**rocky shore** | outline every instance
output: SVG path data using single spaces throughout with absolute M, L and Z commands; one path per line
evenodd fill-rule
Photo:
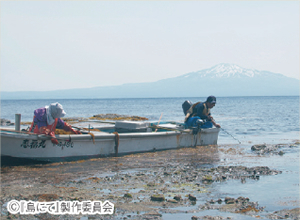
M 258 184 L 261 178 L 268 176 L 274 176 L 283 175 L 282 170 L 273 169 L 268 166 L 257 165 L 255 161 L 263 157 L 284 156 L 287 149 L 299 149 L 299 141 L 292 144 L 264 145 L 258 145 L 246 147 L 237 146 L 199 146 L 192 148 L 129 155 L 120 157 L 102 158 L 60 163 L 38 164 L 29 164 L 17 166 L 2 166 L 1 171 L 2 182 L 1 187 L 1 219 L 189 219 L 195 220 L 200 219 L 242 219 L 246 218 L 261 219 L 300 219 L 299 201 L 294 201 L 297 205 L 291 209 L 281 209 L 270 213 L 266 211 L 268 207 L 262 206 L 259 201 L 255 201 L 251 198 L 243 195 L 231 196 L 234 192 L 216 193 L 215 187 L 226 184 Z M 54 215 L 47 214 L 23 215 L 7 213 L 7 201 L 16 200 L 47 201 L 76 201 L 98 200 L 103 201 L 108 200 L 115 205 L 115 211 L 113 215 Z M 213 215 L 201 214 L 213 210 L 218 214 Z M 185 218 L 180 218 L 181 214 Z

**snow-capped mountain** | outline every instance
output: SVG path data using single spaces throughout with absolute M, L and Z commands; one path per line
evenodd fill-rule
M 187 78 L 192 76 L 193 77 L 197 76 L 195 77 L 206 78 L 204 77 L 213 78 L 233 78 L 254 77 L 262 77 L 275 76 L 283 76 L 283 75 L 266 71 L 261 71 L 254 69 L 249 69 L 243 68 L 235 64 L 230 64 L 222 63 L 208 69 L 204 69 L 196 72 L 188 73 L 180 77 L 183 77 Z
M 1 99 L 48 99 L 67 98 L 71 99 L 90 98 L 138 98 L 161 97 L 205 97 L 210 95 L 221 96 L 299 96 L 299 80 L 284 76 L 284 75 L 267 71 L 262 71 L 251 69 L 246 69 L 234 64 L 226 64 L 222 63 L 207 69 L 189 73 L 176 77 L 160 80 L 155 82 L 141 83 L 125 84 L 118 86 L 109 86 L 80 89 L 59 90 L 43 92 L 1 92 Z

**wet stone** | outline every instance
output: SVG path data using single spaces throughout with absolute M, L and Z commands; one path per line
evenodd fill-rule
M 279 153 L 277 153 L 281 156 L 285 154 L 284 153 L 283 151 L 279 151 Z
M 130 193 L 126 193 L 125 195 L 124 193 L 124 197 L 127 198 L 133 198 L 133 197 Z
M 292 209 L 289 209 L 291 210 L 285 209 L 278 211 L 276 211 L 272 213 L 267 215 L 268 218 L 271 219 L 292 219 L 299 220 L 300 218 L 300 208 L 296 208 Z
M 194 201 L 198 200 L 197 199 L 196 197 L 190 194 L 188 196 L 189 200 Z
M 268 147 L 265 145 L 253 145 L 251 148 L 252 151 L 258 151 L 263 150 Z
M 202 177 L 202 182 L 206 184 L 211 184 L 214 180 L 215 178 L 213 176 L 209 175 L 206 175 Z
M 178 201 L 174 199 L 170 199 L 166 201 L 169 201 L 167 202 L 174 203 L 178 203 Z
M 234 201 L 238 204 L 243 205 L 247 205 L 249 202 L 249 198 L 241 197 L 238 198 Z
M 235 203 L 235 199 L 234 198 L 226 197 L 225 199 L 225 203 L 228 204 L 234 204 Z
M 222 203 L 222 199 L 218 199 L 217 201 L 220 205 Z
M 178 201 L 181 201 L 182 199 L 181 195 L 177 195 L 173 197 L 175 198 L 174 199 Z
M 269 154 L 272 155 L 278 155 L 282 156 L 284 153 L 284 151 L 282 150 L 279 151 L 279 149 L 286 147 L 290 147 L 291 146 L 280 144 L 276 144 L 278 145 L 268 145 L 270 146 L 264 145 L 255 145 L 251 147 L 251 150 L 255 152 L 256 154 L 261 155 Z
M 152 195 L 151 198 L 152 201 L 161 201 L 159 202 L 165 201 L 165 199 L 164 195 L 160 194 L 155 194 L 157 195 Z
M 215 202 L 212 198 L 209 202 L 209 203 L 214 204 Z

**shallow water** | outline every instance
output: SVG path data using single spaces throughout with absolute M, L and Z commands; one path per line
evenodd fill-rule
M 265 207 L 264 211 L 257 214 L 263 219 L 266 219 L 265 215 L 283 209 L 292 209 L 299 206 L 299 145 L 293 145 L 293 147 L 285 146 L 279 149 L 285 153 L 281 156 L 274 154 L 258 155 L 250 150 L 252 145 L 221 145 L 217 147 L 200 147 L 131 155 L 115 158 L 103 158 L 70 162 L 39 165 L 29 165 L 7 168 L 2 168 L 2 187 L 9 188 L 15 183 L 20 182 L 25 183 L 23 195 L 29 189 L 35 188 L 39 181 L 44 182 L 43 186 L 54 185 L 57 189 L 61 187 L 69 188 L 82 186 L 87 183 L 84 188 L 89 193 L 100 195 L 103 198 L 109 199 L 111 195 L 121 196 L 128 192 L 136 195 L 141 190 L 147 191 L 139 196 L 139 200 L 135 199 L 128 201 L 133 204 L 140 201 L 149 199 L 148 188 L 146 188 L 145 183 L 135 182 L 133 178 L 142 175 L 148 178 L 147 182 L 154 180 L 162 174 L 166 168 L 171 169 L 169 172 L 182 168 L 182 166 L 193 169 L 198 169 L 202 167 L 209 168 L 221 166 L 244 166 L 248 167 L 265 166 L 282 172 L 281 174 L 266 176 L 262 175 L 257 179 L 246 178 L 245 183 L 240 180 L 229 179 L 225 181 L 204 185 L 195 188 L 195 181 L 190 185 L 186 183 L 177 187 L 171 184 L 183 197 L 187 194 L 192 193 L 197 197 L 197 201 L 195 205 L 187 205 L 171 208 L 164 209 L 161 203 L 157 203 L 157 207 L 162 215 L 162 219 L 166 220 L 177 219 L 191 219 L 192 216 L 203 216 L 207 215 L 214 216 L 230 217 L 234 219 L 254 219 L 255 217 L 242 214 L 226 212 L 215 210 L 199 210 L 199 207 L 212 199 L 216 200 L 220 198 L 230 197 L 237 198 L 241 196 L 247 197 L 253 202 L 258 202 L 259 207 Z M 112 178 L 111 183 L 120 187 L 105 187 L 104 183 L 100 184 L 85 181 L 91 178 Z M 147 213 L 147 211 L 119 213 L 113 219 L 122 219 L 129 215 L 132 217 Z M 124 177 L 131 176 L 128 183 L 120 182 L 120 178 L 114 179 L 117 176 Z M 165 194 L 167 199 L 171 199 L 174 196 L 170 192 Z M 82 220 L 89 219 L 86 217 L 81 217 Z M 168 209 L 172 210 L 177 213 L 171 213 Z M 36 182 L 36 177 L 40 180 Z M 165 181 L 165 185 L 170 184 Z M 197 189 L 201 189 L 200 193 Z
M 266 209 L 259 214 L 264 220 L 266 214 L 279 210 L 300 207 L 299 180 L 299 145 L 292 147 L 287 146 L 281 149 L 285 154 L 281 156 L 274 154 L 268 154 L 260 156 L 251 151 L 251 146 L 255 144 L 271 144 L 294 143 L 299 140 L 299 97 L 237 97 L 231 98 L 221 97 L 212 112 L 215 119 L 228 133 L 220 131 L 218 142 L 219 146 L 217 151 L 202 150 L 196 153 L 194 148 L 133 155 L 116 158 L 103 158 L 78 162 L 57 164 L 31 165 L 20 166 L 19 168 L 6 168 L 2 174 L 3 187 L 10 183 L 10 180 L 15 178 L 23 181 L 28 185 L 32 185 L 37 175 L 47 173 L 46 183 L 51 184 L 56 181 L 81 180 L 91 177 L 98 177 L 128 174 L 134 175 L 139 172 L 150 173 L 152 176 L 154 171 L 167 164 L 174 167 L 186 164 L 195 168 L 204 167 L 215 167 L 224 165 L 245 166 L 249 167 L 260 166 L 267 166 L 271 169 L 282 171 L 281 174 L 269 176 L 260 176 L 258 180 L 246 178 L 245 183 L 240 180 L 229 180 L 222 182 L 215 182 L 206 186 L 204 192 L 197 196 L 197 203 L 193 206 L 171 208 L 179 212 L 175 214 L 161 212 L 163 220 L 179 219 L 189 219 L 193 216 L 215 215 L 237 219 L 257 219 L 257 218 L 240 214 L 210 210 L 200 211 L 198 206 L 211 199 L 225 198 L 227 196 L 236 198 L 240 196 L 249 197 L 251 201 L 256 201 Z M 163 112 L 162 120 L 183 120 L 181 105 L 184 100 L 189 99 L 194 102 L 202 98 L 167 98 L 165 99 L 125 99 L 103 100 L 58 100 L 64 106 L 69 117 L 89 117 L 94 114 L 107 113 L 113 113 L 143 116 L 156 121 Z M 1 117 L 14 121 L 14 113 L 22 113 L 22 121 L 31 121 L 33 109 L 41 107 L 57 100 L 33 100 L 9 101 L 1 100 Z M 129 192 L 133 194 L 144 188 L 130 185 Z M 101 192 L 104 196 L 113 193 L 109 188 L 103 188 Z M 121 219 L 127 215 L 120 215 L 115 219 Z M 120 189 L 118 193 L 125 193 L 124 189 Z M 136 216 L 137 212 L 133 212 L 129 215 Z M 192 189 L 187 187 L 187 191 Z
M 257 218 L 249 216 L 232 213 L 225 212 L 221 212 L 216 210 L 206 210 L 204 211 L 199 212 L 195 211 L 194 213 L 184 213 L 168 214 L 164 214 L 162 218 L 168 220 L 176 220 L 191 219 L 192 216 L 198 216 L 196 217 L 205 216 L 220 216 L 224 218 L 225 219 L 228 217 L 235 220 L 251 220 L 255 219 L 257 220 Z
M 231 180 L 223 184 L 218 185 L 214 188 L 218 193 L 232 192 L 232 197 L 237 197 L 241 195 L 251 198 L 251 200 L 258 201 L 261 206 L 266 206 L 266 211 L 271 212 L 281 209 L 282 207 L 290 209 L 299 204 L 300 193 L 299 192 L 299 153 L 299 147 L 293 147 L 291 148 L 287 147 L 282 150 L 286 153 L 282 156 L 278 155 L 269 155 L 257 157 L 254 158 L 236 155 L 234 159 L 227 160 L 226 165 L 231 165 L 230 160 L 234 161 L 234 165 L 238 164 L 246 166 L 267 166 L 271 169 L 275 169 L 283 172 L 281 174 L 269 176 L 260 176 L 259 180 L 246 179 L 246 183 L 241 183 L 241 181 L 235 180 Z M 250 151 L 248 156 L 252 155 Z M 250 147 L 247 148 L 249 152 Z
M 267 166 L 271 169 L 282 171 L 282 174 L 267 176 L 260 176 L 258 180 L 251 179 L 247 179 L 243 182 L 240 180 L 228 180 L 224 182 L 211 184 L 207 190 L 211 193 L 204 194 L 197 202 L 197 204 L 204 203 L 212 198 L 216 200 L 219 198 L 229 197 L 238 198 L 239 196 L 248 197 L 252 201 L 257 201 L 261 207 L 265 207 L 262 213 L 256 214 L 262 217 L 269 213 L 284 209 L 292 209 L 300 206 L 300 200 L 299 181 L 300 177 L 299 172 L 299 147 L 287 147 L 282 150 L 286 153 L 282 156 L 276 155 L 268 155 L 256 157 L 253 154 L 250 150 L 251 146 L 234 147 L 235 149 L 239 148 L 244 154 L 239 155 L 239 154 L 228 155 L 220 153 L 220 162 L 214 165 L 238 166 L 236 165 L 249 167 L 260 166 Z M 198 211 L 196 210 L 192 213 L 163 214 L 163 219 L 189 219 L 193 216 L 203 216 L 207 215 L 214 216 L 230 217 L 234 219 L 257 219 L 257 218 L 240 214 L 231 213 L 214 210 Z M 184 207 L 178 210 L 187 211 L 192 207 Z

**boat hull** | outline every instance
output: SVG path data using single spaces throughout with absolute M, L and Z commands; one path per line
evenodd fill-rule
M 118 156 L 128 154 L 164 150 L 188 147 L 193 147 L 196 145 L 216 145 L 218 137 L 219 129 L 217 128 L 210 129 L 204 129 L 195 136 L 192 131 L 188 132 L 173 131 L 159 132 L 123 133 L 118 134 L 97 132 L 92 134 L 72 135 L 56 135 L 59 142 L 58 146 L 52 143 L 50 137 L 43 135 L 32 134 L 19 132 L 7 131 L 1 131 L 1 156 L 18 158 L 31 159 L 42 161 L 49 161 L 53 162 L 58 161 L 69 161 L 90 158 L 112 156 Z

